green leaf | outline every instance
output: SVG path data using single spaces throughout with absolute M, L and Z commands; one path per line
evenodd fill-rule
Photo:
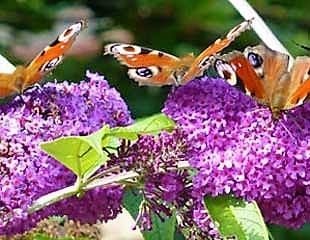
M 175 215 L 174 215 L 167 219 L 163 222 L 158 218 L 160 217 L 154 216 L 152 219 L 152 224 L 153 228 L 151 231 L 147 231 L 143 232 L 144 239 L 147 240 L 155 240 L 153 239 L 160 240 L 173 240 L 174 238 L 176 227 L 176 219 Z
M 219 224 L 218 228 L 223 237 L 227 237 L 236 236 L 238 240 L 268 240 L 268 230 L 264 222 L 263 218 L 259 209 L 255 202 L 246 202 L 242 200 L 234 198 L 231 196 L 220 196 L 218 197 L 205 197 L 205 202 L 209 213 L 212 219 Z
M 170 131 L 174 129 L 175 125 L 174 121 L 168 117 L 164 114 L 160 113 L 149 117 L 137 120 L 136 122 L 131 125 L 124 127 L 120 127 L 114 128 L 112 129 L 110 134 L 108 135 L 112 135 L 115 137 L 127 139 L 132 140 L 136 140 L 138 137 L 138 135 L 147 134 L 157 134 L 161 131 L 165 130 Z
M 172 130 L 175 125 L 173 121 L 164 114 L 158 114 L 153 116 L 136 121 L 134 124 L 124 127 L 118 127 L 111 129 L 107 126 L 92 134 L 87 136 L 76 136 L 62 137 L 49 142 L 45 142 L 41 144 L 41 148 L 60 162 L 76 174 L 80 178 L 84 180 L 90 176 L 101 166 L 108 160 L 107 154 L 101 149 L 104 147 L 116 148 L 119 144 L 119 138 L 123 138 L 131 140 L 137 139 L 140 134 L 156 134 L 162 130 Z
M 139 207 L 142 201 L 142 197 L 141 194 L 134 194 L 132 191 L 128 190 L 125 193 L 123 200 L 123 205 L 131 215 L 134 219 L 136 218 L 139 212 Z
M 146 231 L 142 232 L 143 235 L 145 240 L 173 240 L 174 238 L 176 226 L 176 220 L 175 216 L 173 216 L 163 222 L 156 216 L 152 217 L 153 229 L 150 231 Z M 135 195 L 131 192 L 127 191 L 125 195 L 123 205 L 132 216 L 135 219 L 137 216 L 139 211 L 139 207 L 142 201 L 142 199 L 141 195 Z
M 76 136 L 62 137 L 55 140 L 49 142 L 45 142 L 41 144 L 41 148 L 50 155 L 52 156 L 72 171 L 79 177 L 82 178 L 86 174 L 94 169 L 99 167 L 107 161 L 107 156 L 102 150 L 101 142 L 104 135 L 108 133 L 111 130 L 106 126 L 90 135 L 86 136 Z

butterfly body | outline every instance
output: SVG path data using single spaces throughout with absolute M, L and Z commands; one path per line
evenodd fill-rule
M 186 76 L 191 67 L 195 60 L 195 57 L 193 53 L 191 53 L 179 58 L 177 62 L 176 60 L 170 67 L 166 67 L 162 70 L 169 72 L 169 77 L 173 79 L 175 79 L 175 85 L 179 85 L 183 82 L 182 81 Z
M 10 73 L 4 73 L 0 74 L 0 98 L 4 98 L 8 96 L 12 95 L 16 93 L 20 93 L 26 88 L 25 83 L 27 83 L 27 71 L 25 67 L 23 66 L 17 66 L 13 73 L 9 74 Z
M 39 82 L 43 77 L 54 69 L 62 60 L 64 55 L 71 47 L 77 36 L 86 26 L 86 22 L 82 20 L 74 24 L 69 27 L 54 40 L 50 45 L 46 47 L 26 66 L 21 65 L 16 67 L 16 69 L 11 72 L 0 73 L 0 98 L 4 98 L 17 93 L 19 94 L 23 93 L 25 89 Z
M 139 85 L 159 86 L 168 85 L 183 85 L 200 75 L 210 66 L 212 57 L 225 48 L 243 32 L 250 28 L 251 20 L 249 20 L 241 23 L 228 32 L 225 38 L 217 40 L 195 58 L 193 54 L 184 55 L 186 56 L 179 58 L 167 53 L 131 44 L 115 43 L 109 44 L 105 46 L 105 54 L 111 54 L 122 64 L 128 67 L 128 76 L 139 83 Z
M 225 79 L 231 86 L 239 86 L 246 94 L 254 97 L 260 103 L 269 107 L 274 118 L 278 119 L 283 111 L 291 109 L 302 104 L 309 99 L 310 93 L 310 57 L 304 56 L 300 56 L 295 59 L 292 67 L 289 67 L 289 56 L 285 54 L 270 49 L 262 45 L 246 48 L 243 53 L 236 51 L 225 55 L 220 59 L 216 59 L 214 64 L 215 69 L 221 77 Z

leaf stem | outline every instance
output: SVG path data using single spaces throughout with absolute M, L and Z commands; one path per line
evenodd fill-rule
M 67 187 L 62 189 L 48 194 L 41 197 L 33 202 L 31 206 L 28 208 L 28 212 L 31 213 L 32 213 L 50 205 L 57 202 L 67 198 L 73 196 L 77 193 L 77 186 L 75 183 L 75 185 Z
M 45 195 L 34 201 L 27 211 L 30 213 L 32 213 L 50 205 L 54 203 L 64 199 L 76 195 L 80 191 L 87 191 L 97 187 L 108 187 L 116 185 L 127 185 L 124 184 L 127 180 L 139 177 L 139 174 L 134 171 L 126 171 L 128 172 L 123 172 L 102 178 L 97 178 L 101 175 L 97 175 L 96 178 L 88 179 L 89 181 L 82 183 L 79 178 L 77 180 L 74 185 L 65 188 Z M 188 161 L 179 161 L 178 164 L 178 169 L 183 169 L 190 168 L 190 165 Z M 107 173 L 115 171 L 115 167 L 102 172 Z

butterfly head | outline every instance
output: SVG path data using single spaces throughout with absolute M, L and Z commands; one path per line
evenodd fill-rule
M 270 108 L 272 115 L 272 119 L 275 120 L 279 120 L 281 118 L 283 111 L 284 110 L 278 107 L 270 107 Z
M 176 85 L 180 85 L 183 81 L 183 78 L 187 73 L 193 63 L 195 59 L 195 57 L 193 53 L 190 53 L 180 58 L 180 60 L 175 63 L 170 69 L 171 73 L 172 72 Z
M 189 67 L 187 66 L 182 66 L 173 71 L 173 78 L 175 82 L 175 86 L 176 84 L 177 86 L 181 84 L 183 78 L 189 69 Z

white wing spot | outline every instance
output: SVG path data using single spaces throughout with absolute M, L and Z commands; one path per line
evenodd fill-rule
M 234 39 L 236 38 L 243 32 L 249 29 L 250 29 L 251 23 L 251 22 L 252 21 L 249 20 L 245 21 L 241 23 L 228 32 L 227 37 L 226 35 L 227 39 L 235 40 Z
M 217 72 L 221 78 L 226 79 L 226 80 L 230 85 L 235 86 L 237 83 L 237 77 L 234 70 L 234 66 L 233 66 L 226 62 L 218 59 L 215 63 L 215 68 Z
M 9 62 L 6 58 L 1 55 L 0 56 L 0 73 L 4 73 L 9 74 L 13 73 L 15 70 L 16 69 L 14 65 Z
M 72 36 L 76 35 L 82 30 L 83 26 L 82 22 L 77 22 L 79 23 L 76 23 L 72 25 L 68 28 L 62 33 L 59 35 L 58 40 L 60 42 L 65 42 L 69 41 L 69 38 L 70 40 Z
M 64 56 L 61 56 L 57 57 L 43 64 L 40 69 L 40 72 L 48 72 L 52 70 L 62 61 L 63 57 Z
M 141 53 L 141 47 L 133 45 L 125 44 L 113 44 L 115 45 L 111 45 L 109 50 L 108 51 L 114 54 L 128 55 L 126 56 L 130 57 L 134 57 L 133 56 L 138 54 Z

